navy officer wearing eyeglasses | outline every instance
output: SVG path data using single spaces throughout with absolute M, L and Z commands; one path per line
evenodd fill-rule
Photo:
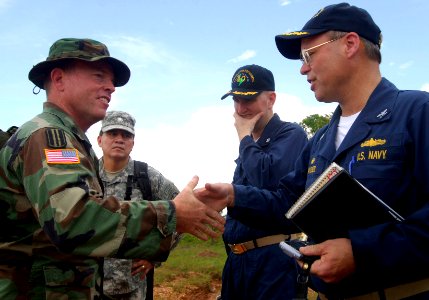
M 426 152 L 429 147 L 429 94 L 422 91 L 398 90 L 393 83 L 382 77 L 379 66 L 381 62 L 381 31 L 366 10 L 344 3 L 340 3 L 320 9 L 304 26 L 302 30 L 278 35 L 275 39 L 278 50 L 288 59 L 299 59 L 303 61 L 300 71 L 306 78 L 318 102 L 339 102 L 329 124 L 318 131 L 305 147 L 295 166 L 295 170 L 281 179 L 279 189 L 275 192 L 249 187 L 224 183 L 208 184 L 198 192 L 198 197 L 207 202 L 218 199 L 245 222 L 254 219 L 264 222 L 283 222 L 283 226 L 290 226 L 284 214 L 311 183 L 333 162 L 345 168 L 364 185 L 405 218 L 403 222 L 388 222 L 365 228 L 350 230 L 347 238 L 330 239 L 318 244 L 299 248 L 302 253 L 309 256 L 321 256 L 310 266 L 313 288 L 318 291 L 320 299 L 429 299 L 429 157 Z

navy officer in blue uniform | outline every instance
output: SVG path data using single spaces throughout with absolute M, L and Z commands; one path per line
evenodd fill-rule
M 245 223 L 255 218 L 261 223 L 275 222 L 285 227 L 289 226 L 284 214 L 311 183 L 334 161 L 345 168 L 364 185 L 405 218 L 404 222 L 389 222 L 361 229 L 350 230 L 347 238 L 330 239 L 318 244 L 299 248 L 306 255 L 321 256 L 310 267 L 314 287 L 319 293 L 319 299 L 429 299 L 429 154 L 429 94 L 423 91 L 399 90 L 390 82 L 381 76 L 380 63 L 381 30 L 366 10 L 344 3 L 323 7 L 305 24 L 302 30 L 278 35 L 275 39 L 278 50 L 285 58 L 302 60 L 301 74 L 305 76 L 317 100 L 321 102 L 338 102 L 338 106 L 329 124 L 318 131 L 306 146 L 293 171 L 280 180 L 280 189 L 274 192 L 246 186 L 226 184 L 206 184 L 205 189 L 199 191 L 198 197 L 207 202 L 217 199 Z
M 293 170 L 295 162 L 307 141 L 307 136 L 302 127 L 295 123 L 282 121 L 277 113 L 272 110 L 276 101 L 275 82 L 274 77 L 271 71 L 261 66 L 253 64 L 243 66 L 237 69 L 231 80 L 231 89 L 221 99 L 232 96 L 235 111 L 234 116 L 236 129 L 239 141 L 239 156 L 236 160 L 236 167 L 233 179 L 234 184 L 248 185 L 268 189 L 274 189 L 285 172 Z M 295 294 L 297 271 L 295 261 L 282 253 L 277 244 L 298 232 L 297 228 L 285 230 L 273 222 L 261 223 L 257 218 L 248 224 L 241 223 L 235 216 L 233 211 L 228 211 L 223 239 L 225 243 L 228 255 L 223 271 L 221 296 L 222 300 L 236 299 L 279 299 L 283 300 L 292 299 Z

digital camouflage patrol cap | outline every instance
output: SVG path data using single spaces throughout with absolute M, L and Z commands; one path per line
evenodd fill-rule
M 237 69 L 232 78 L 231 86 L 231 90 L 226 93 L 221 99 L 222 100 L 231 95 L 234 95 L 246 99 L 252 99 L 257 96 L 264 91 L 275 91 L 275 86 L 274 77 L 271 71 L 265 68 L 258 65 L 253 64 L 241 67 Z
M 291 59 L 299 59 L 301 51 L 301 39 L 309 37 L 329 31 L 355 32 L 360 36 L 380 47 L 382 38 L 380 29 L 375 23 L 372 18 L 366 10 L 344 3 L 340 3 L 327 6 L 319 10 L 304 26 L 301 31 L 295 31 L 282 34 L 276 36 L 275 41 L 279 52 L 285 57 Z
M 28 77 L 35 85 L 41 89 L 44 89 L 44 82 L 51 70 L 66 60 L 80 60 L 89 62 L 102 61 L 109 63 L 112 68 L 115 78 L 114 86 L 117 87 L 125 85 L 128 81 L 130 77 L 130 70 L 126 64 L 115 58 L 111 57 L 106 45 L 100 42 L 90 39 L 64 38 L 57 41 L 50 47 L 49 54 L 46 60 L 35 65 L 30 71 Z
M 108 112 L 107 112 L 105 117 L 102 122 L 102 124 L 101 131 L 104 133 L 111 130 L 117 129 L 124 130 L 134 135 L 135 135 L 135 129 L 134 131 L 135 121 L 134 117 L 127 113 L 122 111 L 110 111 Z

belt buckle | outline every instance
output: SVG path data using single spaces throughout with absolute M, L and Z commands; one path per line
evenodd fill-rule
M 233 244 L 231 245 L 231 244 L 229 245 L 231 249 L 234 254 L 241 254 L 247 251 L 247 248 L 242 244 Z

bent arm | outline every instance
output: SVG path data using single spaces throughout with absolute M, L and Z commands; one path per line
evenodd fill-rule
M 242 167 L 243 175 L 237 177 L 244 177 L 249 181 L 249 185 L 271 189 L 276 187 L 280 179 L 294 168 L 295 163 L 307 141 L 307 136 L 302 128 L 295 124 L 285 123 L 279 128 L 277 133 L 273 135 L 268 145 L 262 147 L 259 143 L 254 141 L 250 136 L 246 136 L 240 143 L 239 150 Z M 235 177 L 233 182 L 237 182 Z
M 61 163 L 50 162 L 44 149 L 52 149 L 46 144 L 45 129 L 37 130 L 27 141 L 18 158 L 18 164 L 22 169 L 24 181 L 24 187 L 42 229 L 52 243 L 62 252 L 88 256 L 111 256 L 127 258 L 142 257 L 162 261 L 166 259 L 169 253 L 172 235 L 176 226 L 176 220 L 174 212 L 174 206 L 171 201 L 137 202 L 120 201 L 114 197 L 102 199 L 101 188 L 97 179 L 93 153 L 88 155 L 87 150 L 73 137 L 67 135 L 67 145 L 63 148 L 76 150 L 77 162 L 73 162 L 65 157 Z

